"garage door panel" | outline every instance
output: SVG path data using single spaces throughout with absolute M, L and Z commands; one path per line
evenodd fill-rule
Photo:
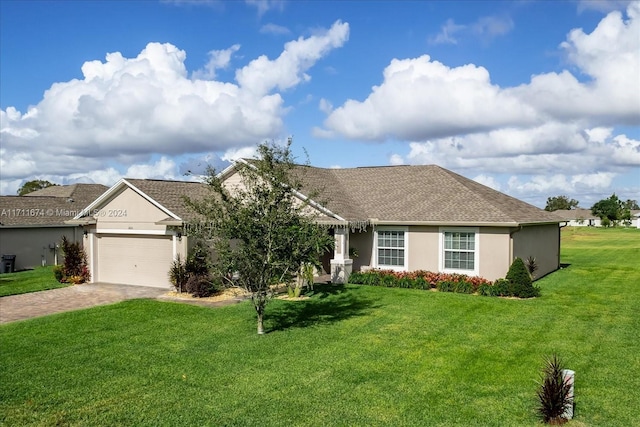
M 98 274 L 97 280 L 102 282 L 149 286 L 167 288 L 171 287 L 168 277 L 168 273 L 173 257 L 173 248 L 171 236 L 98 236 Z

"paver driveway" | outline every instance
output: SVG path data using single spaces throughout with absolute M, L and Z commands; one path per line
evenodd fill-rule
M 92 283 L 56 289 L 10 296 L 0 297 L 0 323 L 4 323 L 62 312 L 75 310 L 113 303 L 129 299 L 144 298 L 157 298 L 168 292 L 168 289 L 149 287 L 99 283 Z

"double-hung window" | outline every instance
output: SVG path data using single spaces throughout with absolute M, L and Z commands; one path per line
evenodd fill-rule
M 459 272 L 472 275 L 477 275 L 478 270 L 477 266 L 478 244 L 477 240 L 478 234 L 476 230 L 472 229 L 467 230 L 463 229 L 458 230 L 454 229 L 448 230 L 446 229 L 441 231 L 442 251 L 442 266 L 444 271 L 448 271 Z
M 405 257 L 406 255 L 406 233 L 402 230 L 392 230 L 378 229 L 377 232 L 377 266 L 380 268 L 405 269 L 406 265 Z

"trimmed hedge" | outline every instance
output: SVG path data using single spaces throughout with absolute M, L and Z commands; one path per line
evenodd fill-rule
M 493 282 L 477 276 L 469 276 L 462 274 L 438 273 L 427 271 L 400 272 L 391 270 L 372 269 L 364 272 L 353 272 L 349 277 L 349 283 L 376 286 L 428 290 L 433 289 L 443 292 L 451 292 L 471 294 L 478 294 L 484 296 L 510 296 L 524 298 L 539 296 L 539 288 L 533 287 L 529 276 L 529 287 L 524 286 L 520 283 L 504 279 L 499 279 Z M 518 275 L 519 280 L 523 278 Z

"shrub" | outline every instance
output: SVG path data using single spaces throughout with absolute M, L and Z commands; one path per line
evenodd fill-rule
M 201 241 L 197 241 L 193 248 L 190 250 L 186 260 L 185 267 L 187 272 L 191 275 L 196 275 L 205 276 L 209 275 L 211 266 L 210 259 L 210 253 L 208 247 Z
M 437 282 L 436 288 L 441 292 L 454 292 L 455 288 L 455 283 L 451 281 L 446 280 Z
M 477 290 L 478 294 L 484 296 L 497 296 L 496 291 L 495 293 L 496 287 L 489 283 L 483 283 L 481 284 L 480 284 Z
M 524 298 L 529 298 L 539 296 L 539 288 L 533 286 L 531 277 L 524 262 L 521 258 L 515 258 L 505 278 L 509 281 L 509 293 L 513 296 Z
M 185 288 L 186 291 L 195 297 L 201 298 L 208 297 L 217 293 L 221 290 L 221 287 L 216 285 L 211 279 L 209 275 L 190 275 L 186 283 Z
M 470 281 L 464 280 L 457 282 L 454 287 L 454 292 L 460 293 L 471 294 L 475 292 L 473 284 Z
M 186 268 L 185 262 L 183 262 L 179 254 L 178 254 L 176 258 L 172 263 L 169 272 L 169 277 L 170 281 L 177 291 L 181 293 L 184 291 L 186 291 L 185 286 L 189 278 L 189 275 Z
M 566 381 L 563 375 L 563 368 L 562 363 L 557 354 L 547 358 L 542 375 L 542 380 L 537 394 L 539 403 L 538 408 L 538 413 L 543 422 L 556 425 L 565 423 L 568 420 L 563 416 L 567 408 L 571 408 L 573 404 L 573 397 L 571 394 L 571 384 Z
M 82 247 L 80 242 L 70 242 L 64 235 L 62 238 L 62 249 L 64 256 L 64 262 L 60 272 L 53 271 L 57 280 L 62 283 L 67 283 L 80 284 L 89 281 L 91 276 L 88 268 L 86 255 Z
M 63 267 L 58 265 L 57 265 L 53 267 L 53 271 L 55 279 L 59 282 L 62 283 L 64 282 L 64 276 Z
M 493 296 L 510 296 L 512 295 L 511 288 L 510 290 L 511 285 L 509 281 L 505 279 L 499 279 L 494 282 L 493 286 Z

